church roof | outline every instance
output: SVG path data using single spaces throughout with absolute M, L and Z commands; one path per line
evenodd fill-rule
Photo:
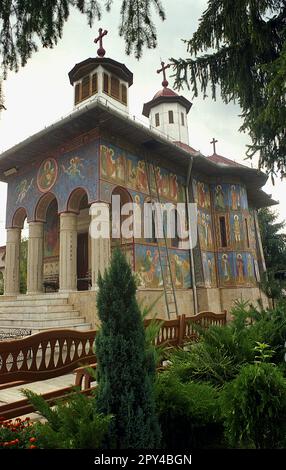
M 130 87 L 133 83 L 133 74 L 124 64 L 114 60 L 110 58 L 100 57 L 95 58 L 89 58 L 81 62 L 76 64 L 71 70 L 68 75 L 69 75 L 70 82 L 73 86 L 73 83 L 88 74 L 93 70 L 99 66 L 103 66 L 104 68 L 123 80 L 128 82 Z
M 185 107 L 187 114 L 192 107 L 192 103 L 187 99 L 183 96 L 178 95 L 178 94 L 169 88 L 165 87 L 162 87 L 164 88 L 160 90 L 154 95 L 153 99 L 148 102 L 144 104 L 142 114 L 147 117 L 149 117 L 150 112 L 153 107 L 163 103 L 171 103 L 175 102 L 179 103 L 184 107 Z
M 238 177 L 245 183 L 249 192 L 250 199 L 254 201 L 254 207 L 262 207 L 277 204 L 274 200 L 260 189 L 266 182 L 268 178 L 262 171 L 242 165 L 222 165 L 204 156 L 188 145 L 174 142 L 157 132 L 119 111 L 108 106 L 98 98 L 93 101 L 75 110 L 67 116 L 50 125 L 4 152 L 0 156 L 0 181 L 7 181 L 14 176 L 6 177 L 4 171 L 14 167 L 19 170 L 29 165 L 35 165 L 40 158 L 55 152 L 63 152 L 67 142 L 93 130 L 97 128 L 111 136 L 118 136 L 128 141 L 147 154 L 147 158 L 153 159 L 155 154 L 161 161 L 165 161 L 174 166 L 178 174 L 186 175 L 191 164 L 194 172 L 219 177 Z
M 221 165 L 224 165 L 237 167 L 242 166 L 246 166 L 225 157 L 215 153 L 212 155 L 207 157 L 209 160 Z
M 157 98 L 162 96 L 165 97 L 176 96 L 178 97 L 179 95 L 171 89 L 167 87 L 162 87 L 164 88 L 160 90 L 154 95 L 153 100 Z

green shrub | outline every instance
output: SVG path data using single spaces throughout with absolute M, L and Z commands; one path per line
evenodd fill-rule
M 97 372 L 98 376 L 97 402 L 98 410 L 104 414 L 110 414 L 114 416 L 105 444 L 109 448 L 152 448 L 160 446 L 160 431 L 155 410 L 154 391 L 155 369 L 155 360 L 153 347 L 146 350 L 146 342 L 143 321 L 136 299 L 136 284 L 129 265 L 124 256 L 119 250 L 115 250 L 109 268 L 105 273 L 103 278 L 99 278 L 99 289 L 97 297 L 97 305 L 99 317 L 101 321 L 101 328 L 96 338 Z
M 267 344 L 274 350 L 274 354 L 271 360 L 277 364 L 284 362 L 286 334 L 286 300 L 280 300 L 274 309 L 270 309 L 258 311 L 255 311 L 255 315 L 254 317 L 255 321 L 249 330 L 249 338 L 254 342 L 262 342 Z
M 54 409 L 50 407 L 46 401 L 40 396 L 26 389 L 23 393 L 40 413 L 47 421 L 46 423 L 36 423 L 34 426 L 34 434 L 36 437 L 37 447 L 49 449 L 81 449 L 85 448 L 93 449 L 100 448 L 109 428 L 112 417 L 99 414 L 96 410 L 96 397 L 88 397 L 80 393 L 75 393 L 69 397 L 64 401 L 58 401 Z
M 239 375 L 230 383 L 226 384 L 221 396 L 220 400 L 224 421 L 226 436 L 231 446 L 251 447 L 260 448 L 276 448 L 283 447 L 286 443 L 285 437 L 286 433 L 286 381 L 280 371 L 275 365 L 267 363 L 257 363 L 243 366 L 240 371 Z
M 186 383 L 182 383 L 172 372 L 168 371 L 158 375 L 156 386 L 156 399 L 157 407 L 162 433 L 162 441 L 164 446 L 169 449 L 220 447 L 223 436 L 223 430 L 221 420 L 218 412 L 219 408 L 218 403 L 218 392 L 215 388 L 208 384 L 202 384 L 190 382 Z

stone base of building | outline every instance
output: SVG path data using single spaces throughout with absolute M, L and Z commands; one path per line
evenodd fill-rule
M 98 328 L 99 322 L 96 305 L 97 291 L 74 291 L 64 294 L 58 293 L 48 294 L 9 296 L 0 296 L 0 328 L 2 322 L 5 328 L 21 326 L 35 330 L 62 327 L 86 329 L 87 328 Z M 265 307 L 269 307 L 269 302 L 266 296 L 257 288 L 197 288 L 198 311 L 211 311 L 217 313 L 227 310 L 229 320 L 231 316 L 231 310 L 236 300 L 248 301 L 256 306 L 260 302 Z M 147 308 L 153 306 L 147 318 L 155 317 L 159 319 L 167 320 L 168 316 L 165 301 L 164 291 L 160 289 L 138 289 L 137 296 L 138 302 Z M 188 316 L 195 315 L 193 293 L 192 289 L 181 289 L 176 291 L 176 296 L 179 314 Z M 176 317 L 173 312 L 171 319 Z

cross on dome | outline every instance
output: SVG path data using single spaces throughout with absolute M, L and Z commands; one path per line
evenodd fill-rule
M 216 144 L 218 141 L 218 139 L 217 141 L 214 137 L 210 143 L 213 145 L 213 154 L 216 154 Z
M 165 88 L 167 88 L 169 83 L 168 82 L 166 78 L 166 69 L 170 67 L 172 65 L 170 64 L 165 65 L 165 64 L 162 60 L 161 62 L 161 69 L 159 69 L 158 68 L 157 73 L 159 73 L 163 72 L 163 77 L 162 86 Z
M 97 51 L 98 56 L 100 57 L 104 57 L 106 52 L 104 48 L 103 47 L 103 37 L 108 34 L 108 31 L 106 30 L 102 31 L 104 30 L 101 28 L 99 28 L 99 35 L 98 37 L 94 39 L 94 43 L 97 43 L 99 40 L 99 48 Z

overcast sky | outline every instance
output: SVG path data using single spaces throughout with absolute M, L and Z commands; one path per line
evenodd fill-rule
M 62 41 L 53 49 L 42 49 L 32 57 L 26 66 L 17 73 L 10 73 L 4 84 L 5 104 L 8 110 L 3 112 L 0 121 L 0 148 L 1 152 L 26 138 L 70 112 L 73 107 L 73 90 L 66 75 L 75 64 L 89 57 L 95 57 L 97 48 L 93 41 L 97 35 L 99 26 L 108 29 L 108 34 L 104 39 L 104 46 L 107 52 L 106 56 L 125 63 L 134 75 L 134 83 L 130 90 L 129 108 L 131 114 L 146 123 L 149 122 L 141 115 L 143 103 L 150 100 L 161 87 L 162 79 L 156 72 L 160 65 L 160 58 L 166 61 L 171 57 L 187 57 L 186 46 L 181 40 L 190 38 L 198 25 L 198 21 L 207 4 L 207 0 L 162 0 L 165 6 L 167 19 L 163 22 L 156 18 L 158 30 L 158 48 L 154 50 L 146 50 L 140 62 L 131 56 L 126 56 L 124 42 L 118 34 L 120 0 L 115 0 L 111 13 L 104 13 L 100 23 L 96 22 L 91 30 L 88 26 L 85 17 L 77 12 L 73 13 L 65 26 Z M 189 123 L 190 145 L 208 156 L 213 152 L 209 141 L 214 137 L 218 138 L 217 153 L 234 160 L 249 165 L 243 161 L 246 151 L 246 145 L 250 142 L 247 135 L 239 133 L 238 130 L 242 122 L 239 116 L 240 110 L 237 105 L 224 105 L 219 99 L 215 102 L 208 98 L 204 100 L 200 97 L 192 100 L 191 92 L 186 89 L 182 93 L 194 103 L 189 115 Z M 277 208 L 281 219 L 286 219 L 285 183 L 277 179 L 275 186 L 269 181 L 264 190 L 281 202 Z M 5 183 L 0 183 L 0 245 L 6 243 L 5 227 L 6 187 Z M 173 80 L 169 80 L 171 87 Z

